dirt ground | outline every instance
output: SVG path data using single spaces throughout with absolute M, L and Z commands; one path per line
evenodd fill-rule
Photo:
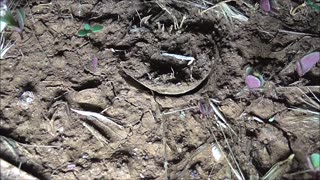
M 17 166 L 22 162 L 21 169 L 40 179 L 166 179 L 236 179 L 229 167 L 225 157 L 216 161 L 212 155 L 212 144 L 216 144 L 215 136 L 229 158 L 232 150 L 246 179 L 257 179 L 262 177 L 274 164 L 287 158 L 291 153 L 296 155 L 283 179 L 311 179 L 310 174 L 289 175 L 307 169 L 307 156 L 320 150 L 319 121 L 306 120 L 308 115 L 288 109 L 294 107 L 305 107 L 300 89 L 312 98 L 307 86 L 319 97 L 320 93 L 320 64 L 300 79 L 295 70 L 295 66 L 290 64 L 310 52 L 320 51 L 320 13 L 308 7 L 301 8 L 295 16 L 289 15 L 290 8 L 298 6 L 302 1 L 278 1 L 270 13 L 233 1 L 229 3 L 249 18 L 247 22 L 234 19 L 230 22 L 213 10 L 200 14 L 202 9 L 188 1 L 90 0 L 39 0 L 20 5 L 25 7 L 27 20 L 22 40 L 18 33 L 7 32 L 8 39 L 16 40 L 16 45 L 8 52 L 6 60 L 1 60 L 0 119 L 1 150 L 0 157 Z M 230 150 L 212 112 L 202 115 L 197 106 L 211 98 L 218 100 L 217 105 L 235 134 L 227 129 L 223 130 L 230 145 Z M 259 69 L 266 81 L 265 89 L 258 92 L 244 91 L 245 70 L 249 66 Z M 71 110 L 80 110 L 101 113 L 118 124 L 101 124 Z M 103 30 L 88 37 L 78 37 L 77 33 L 85 23 L 104 25 Z M 162 56 L 164 52 L 194 57 L 195 61 L 191 65 L 184 61 Z M 34 94 L 33 102 L 25 108 L 18 99 L 27 90 Z M 92 57 L 98 58 L 97 68 L 93 67 Z M 10 146 L 4 144 L 8 139 L 17 143 Z M 175 113 L 171 112 L 185 107 L 190 109 Z M 254 7 L 255 1 L 245 1 Z M 269 121 L 273 116 L 275 121 Z

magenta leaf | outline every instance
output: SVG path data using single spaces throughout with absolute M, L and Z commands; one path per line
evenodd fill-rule
M 297 60 L 296 66 L 296 70 L 299 76 L 301 77 L 313 68 L 320 60 L 320 52 L 313 52 L 311 53 L 306 55 L 298 61 Z
M 268 12 L 271 11 L 271 7 L 270 0 L 260 0 L 260 8 L 264 11 Z
M 245 82 L 249 89 L 253 89 L 258 88 L 262 86 L 262 83 L 259 78 L 252 75 L 248 75 L 247 77 L 246 75 Z

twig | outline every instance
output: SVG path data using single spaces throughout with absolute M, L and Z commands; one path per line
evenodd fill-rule
M 291 31 L 280 29 L 279 28 L 278 32 L 292 34 L 296 35 L 311 36 L 319 37 L 319 35 L 318 34 L 314 34 L 299 32 Z

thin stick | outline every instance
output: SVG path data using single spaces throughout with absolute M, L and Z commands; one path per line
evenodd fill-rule
M 235 132 L 227 122 L 223 115 L 222 114 L 219 110 L 214 104 L 214 102 L 213 104 L 210 100 L 209 102 L 210 106 L 211 106 L 214 111 L 214 112 L 225 124 L 231 131 L 233 133 L 236 135 L 237 135 Z
M 295 111 L 300 112 L 313 114 L 319 116 L 320 116 L 320 113 L 319 112 L 315 112 L 313 111 L 300 108 L 296 108 L 298 107 L 294 108 L 289 108 L 287 109 Z
M 303 92 L 300 88 L 296 88 L 302 93 L 304 94 L 302 95 L 308 98 L 306 99 L 310 101 L 308 103 L 306 100 L 302 99 L 300 99 L 310 106 L 315 108 L 316 109 L 320 109 L 319 105 L 320 106 L 319 104 L 318 104 L 312 99 L 307 95 L 305 94 L 307 93 Z M 310 91 L 311 91 L 308 87 L 307 89 Z
M 17 142 L 18 144 L 24 146 L 28 147 L 32 147 L 47 148 L 58 148 L 62 146 L 48 145 L 33 145 L 25 144 Z
M 175 110 L 163 113 L 161 114 L 165 115 L 177 113 L 183 111 L 190 110 L 191 109 L 195 109 L 199 107 L 197 106 L 194 106 L 186 108 L 183 109 Z
M 318 102 L 320 103 L 320 101 L 317 96 L 312 92 L 314 91 L 309 90 L 311 89 L 307 87 L 307 88 L 309 91 Z
M 307 33 L 299 32 L 291 31 L 279 29 L 278 32 L 292 34 L 297 35 L 310 36 L 314 36 L 318 37 L 320 35 Z
M 243 179 L 242 179 L 235 169 L 234 169 L 232 165 L 228 159 L 222 148 L 222 147 L 218 141 L 216 137 L 210 128 L 208 128 L 208 129 L 210 133 L 213 137 L 216 143 L 216 144 L 223 155 L 225 157 L 228 164 L 231 169 L 236 176 L 239 180 L 245 180 Z
M 168 180 L 168 165 L 167 150 L 167 143 L 166 132 L 165 134 L 166 130 L 166 118 L 161 118 L 162 120 L 161 124 L 162 136 L 162 141 L 164 148 L 164 163 L 165 175 L 165 179 Z
M 140 21 L 140 26 L 141 28 L 141 24 L 142 20 L 140 15 L 138 11 L 137 10 L 136 8 L 135 10 L 136 12 Z
M 106 138 L 91 126 L 85 122 L 82 122 L 82 125 L 88 129 L 91 133 L 92 134 L 98 139 L 102 146 L 105 146 L 103 145 L 108 144 L 108 142 Z

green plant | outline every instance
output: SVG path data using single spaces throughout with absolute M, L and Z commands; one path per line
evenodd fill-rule
M 87 36 L 88 36 L 92 33 L 95 33 L 100 32 L 103 28 L 104 27 L 100 25 L 90 26 L 89 24 L 85 24 L 83 28 L 84 29 L 79 30 L 78 32 L 78 36 L 82 37 Z
M 298 10 L 307 6 L 308 6 L 315 10 L 316 11 L 320 12 L 320 0 L 305 0 L 303 3 L 294 8 L 291 8 L 290 13 L 292 16 L 296 15 L 297 10 Z
M 245 82 L 248 88 L 251 90 L 259 88 L 263 86 L 265 82 L 262 75 L 257 71 L 251 67 L 248 67 L 246 70 Z
M 310 166 L 310 169 L 315 170 L 320 170 L 320 154 L 316 153 L 313 153 L 310 157 L 310 161 L 312 166 Z
M 19 33 L 22 38 L 22 33 L 25 23 L 25 10 L 22 8 L 21 8 L 16 11 L 16 16 L 15 18 L 10 10 L 8 10 L 6 11 L 4 16 L 2 16 L 0 17 L 0 21 L 4 23 L 9 27 L 11 28 L 15 31 Z
M 6 41 L 5 37 L 3 32 L 1 32 L 0 41 L 0 59 L 4 59 L 4 57 L 8 50 L 13 46 L 14 46 L 15 42 L 12 43 L 11 41 Z
M 320 1 L 318 0 L 314 0 L 314 2 L 311 0 L 306 0 L 306 4 L 315 10 L 319 12 L 320 12 Z

